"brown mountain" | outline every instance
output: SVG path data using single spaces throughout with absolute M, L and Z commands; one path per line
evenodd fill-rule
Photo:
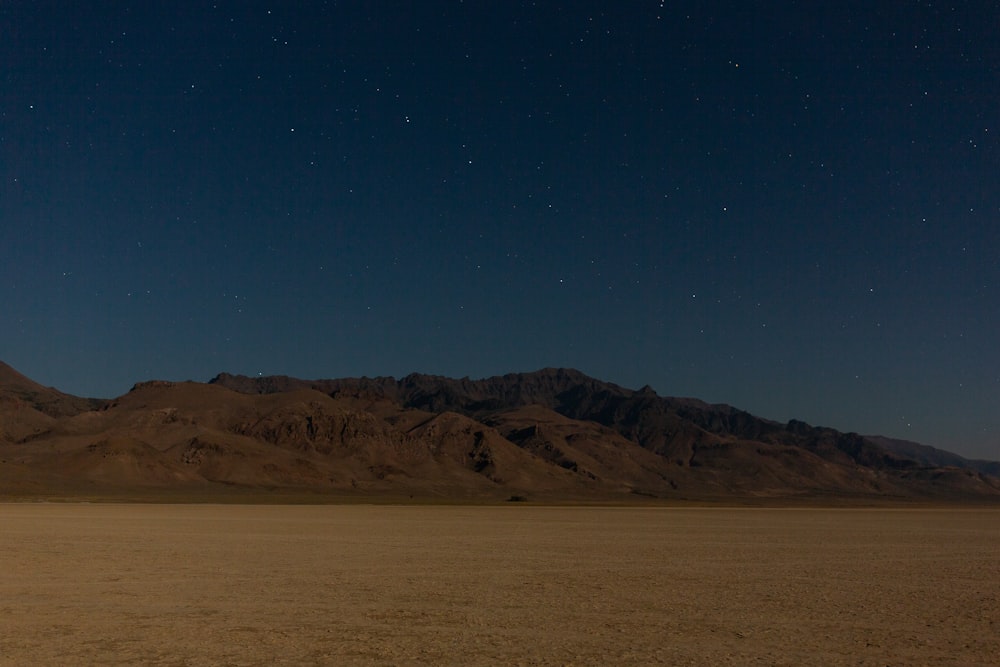
M 509 498 L 606 500 L 647 498 L 708 500 L 782 498 L 937 500 L 1000 500 L 1000 480 L 968 467 L 934 465 L 887 449 L 871 439 L 796 422 L 777 424 L 725 405 L 710 405 L 696 400 L 660 397 L 647 387 L 635 392 L 564 368 L 474 380 L 414 374 L 403 378 L 356 378 L 308 381 L 292 378 L 219 375 L 209 383 L 146 382 L 111 402 L 83 400 L 38 385 L 5 366 L 0 367 L 0 493 L 9 496 L 90 496 L 190 498 L 292 496 L 318 499 L 348 496 L 496 501 Z
M 925 466 L 934 467 L 969 468 L 996 477 L 1000 477 L 1000 462 L 975 459 L 968 459 L 957 454 L 933 447 L 910 441 L 879 436 L 867 436 L 867 439 L 886 450 L 913 460 Z
M 99 408 L 104 402 L 99 400 L 79 398 L 42 385 L 31 380 L 4 363 L 0 361 L 0 442 L 7 440 L 17 440 L 49 431 L 58 419 L 71 416 Z
M 91 399 L 76 397 L 42 385 L 31 380 L 0 360 L 0 401 L 7 403 L 18 403 L 23 406 L 53 417 L 71 416 L 82 412 L 98 408 L 105 402 L 99 399 Z

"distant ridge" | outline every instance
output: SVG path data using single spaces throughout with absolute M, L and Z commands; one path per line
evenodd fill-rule
M 969 468 L 994 477 L 1000 477 L 1000 462 L 966 458 L 948 451 L 910 441 L 890 438 L 882 436 L 867 436 L 868 440 L 885 449 L 896 454 L 913 460 L 925 466 Z
M 648 386 L 636 391 L 598 380 L 572 369 L 546 368 L 535 372 L 507 374 L 478 380 L 454 379 L 434 375 L 411 374 L 397 381 L 391 377 L 305 381 L 282 377 L 252 378 L 222 374 L 209 381 L 245 393 L 273 393 L 309 387 L 336 396 L 374 395 L 398 402 L 404 407 L 436 412 L 455 411 L 473 418 L 489 417 L 490 412 L 538 404 L 571 418 L 600 423 L 660 454 L 671 454 L 679 463 L 694 456 L 693 443 L 714 436 L 793 445 L 832 456 L 846 457 L 860 464 L 904 469 L 918 467 L 918 461 L 899 455 L 862 436 L 809 425 L 796 420 L 783 424 L 759 418 L 725 404 L 712 405 L 696 399 L 660 397 Z
M 546 501 L 875 502 L 1000 502 L 1000 481 L 985 468 L 945 452 L 791 421 L 784 424 L 760 418 L 733 407 L 687 398 L 660 397 L 648 386 L 635 391 L 593 378 L 573 369 L 551 368 L 474 380 L 413 373 L 399 379 L 389 377 L 306 380 L 284 376 L 252 377 L 222 373 L 208 383 L 148 381 L 136 384 L 129 393 L 109 401 L 82 400 L 40 385 L 0 364 L 0 494 L 7 496 L 168 498 L 280 498 L 302 493 L 313 499 L 352 497 L 499 501 L 514 497 Z
M 221 374 L 211 381 L 243 392 L 266 393 L 308 387 L 337 396 L 378 396 L 410 408 L 435 412 L 454 411 L 489 423 L 489 413 L 538 404 L 572 419 L 596 422 L 681 465 L 698 463 L 714 447 L 705 445 L 709 435 L 779 446 L 795 446 L 825 459 L 860 467 L 895 471 L 901 479 L 918 480 L 931 474 L 940 479 L 961 470 L 994 477 L 1000 472 L 1000 463 L 971 460 L 918 444 L 923 456 L 912 455 L 916 450 L 894 446 L 899 441 L 839 432 L 832 428 L 814 427 L 796 419 L 784 424 L 756 417 L 726 404 L 710 404 L 694 398 L 659 397 L 648 385 L 636 391 L 594 379 L 574 369 L 548 368 L 533 372 L 508 374 L 475 380 L 412 373 L 398 380 L 391 377 L 334 379 L 305 381 L 291 378 L 251 378 Z M 927 456 L 930 451 L 945 455 L 935 459 Z

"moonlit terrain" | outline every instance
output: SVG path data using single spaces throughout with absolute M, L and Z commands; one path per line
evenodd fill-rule
M 31 504 L 1 505 L 0 664 L 566 665 L 649 664 L 690 665 L 992 665 L 999 653 L 1000 583 L 996 576 L 1000 546 L 1000 517 L 996 510 L 804 510 L 365 506 L 309 507 Z

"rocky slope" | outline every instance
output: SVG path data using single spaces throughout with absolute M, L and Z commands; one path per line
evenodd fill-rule
M 710 405 L 696 400 L 661 397 L 647 387 L 635 392 L 564 368 L 474 380 L 413 374 L 404 378 L 359 378 L 309 381 L 285 377 L 250 378 L 224 374 L 207 383 L 146 382 L 116 400 L 103 402 L 71 397 L 33 383 L 4 365 L 0 379 L 0 493 L 9 496 L 125 496 L 304 493 L 314 498 L 352 496 L 469 500 L 538 499 L 679 499 L 702 500 L 823 498 L 857 500 L 1000 500 L 1000 480 L 959 461 L 941 464 L 895 450 L 875 440 L 796 422 L 778 424 L 725 405 Z

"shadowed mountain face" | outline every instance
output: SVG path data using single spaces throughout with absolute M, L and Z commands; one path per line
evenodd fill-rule
M 710 405 L 696 400 L 658 397 L 649 387 L 634 391 L 561 368 L 475 380 L 414 374 L 403 378 L 362 378 L 308 381 L 292 378 L 219 375 L 208 384 L 149 382 L 110 402 L 74 398 L 36 384 L 3 365 L 0 382 L 0 492 L 9 495 L 131 495 L 176 493 L 210 498 L 214 493 L 263 492 L 494 500 L 517 497 L 542 500 L 651 498 L 705 500 L 769 498 L 1000 500 L 1000 481 L 958 460 L 930 461 L 872 439 L 796 422 L 780 425 L 725 405 Z

